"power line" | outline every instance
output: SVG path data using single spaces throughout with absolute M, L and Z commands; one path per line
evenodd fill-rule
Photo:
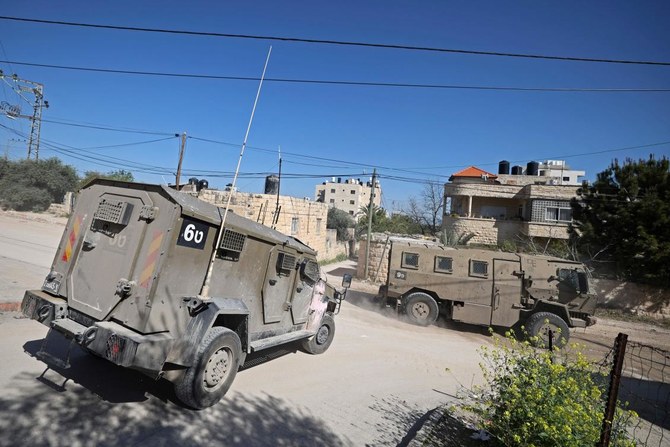
M 665 93 L 670 92 L 670 88 L 584 88 L 562 87 L 523 87 L 501 86 L 487 86 L 444 84 L 401 83 L 383 82 L 353 81 L 283 78 L 264 78 L 266 82 L 301 84 L 354 86 L 369 87 L 411 88 L 422 89 L 463 90 L 500 91 L 536 92 L 573 93 Z M 166 77 L 219 80 L 248 81 L 260 81 L 259 77 L 231 76 L 198 74 L 116 69 L 46 64 L 18 61 L 0 60 L 3 63 L 43 68 L 100 73 Z
M 143 32 L 225 38 L 231 38 L 275 41 L 347 46 L 431 52 L 465 54 L 474 55 L 553 60 L 618 64 L 670 66 L 670 62 L 630 60 L 547 55 L 504 52 L 483 51 L 408 45 L 394 44 L 316 39 L 280 36 L 272 36 L 194 31 L 169 29 L 122 26 L 118 25 L 109 25 L 25 18 L 6 16 L 0 16 L 0 19 L 21 22 L 91 28 Z
M 87 128 L 110 131 L 130 133 L 144 134 L 155 135 L 170 135 L 170 138 L 178 134 L 174 132 L 169 132 L 147 131 L 143 130 L 131 129 L 115 128 L 110 126 L 76 123 L 70 122 L 70 123 L 62 121 L 42 119 L 41 121 L 56 124 L 70 126 L 74 127 Z

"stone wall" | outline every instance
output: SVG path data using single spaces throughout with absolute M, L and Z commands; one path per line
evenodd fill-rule
M 337 229 L 327 229 L 326 238 L 326 246 L 325 250 L 323 254 L 319 253 L 319 260 L 332 260 L 341 255 L 351 256 L 350 250 L 350 246 L 349 242 L 337 241 Z
M 524 227 L 524 222 L 511 220 L 502 220 L 479 218 L 473 218 L 444 216 L 443 221 L 443 227 L 448 231 L 452 231 L 458 235 L 466 235 L 474 232 L 475 236 L 468 242 L 471 244 L 496 245 L 505 240 L 511 240 L 515 242 L 517 234 L 521 234 Z
M 279 196 L 279 203 L 280 211 L 276 227 L 278 231 L 295 237 L 308 245 L 317 252 L 319 260 L 331 259 L 328 252 L 326 223 L 327 219 L 328 205 L 309 200 L 286 196 Z M 275 212 L 277 197 L 276 195 L 235 192 L 231 199 L 230 210 L 238 214 L 267 226 L 271 226 Z M 203 189 L 198 194 L 198 199 L 223 207 L 227 204 L 229 191 Z

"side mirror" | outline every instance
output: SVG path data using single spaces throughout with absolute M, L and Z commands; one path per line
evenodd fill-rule
M 342 287 L 347 288 L 349 288 L 351 284 L 352 279 L 352 275 L 350 274 L 344 274 L 342 280 Z

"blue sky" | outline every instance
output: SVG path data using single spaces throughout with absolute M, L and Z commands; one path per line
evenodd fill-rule
M 401 210 L 409 196 L 417 196 L 426 180 L 445 181 L 453 173 L 471 164 L 495 172 L 502 158 L 524 166 L 527 161 L 563 158 L 574 168 L 586 170 L 590 180 L 614 159 L 670 155 L 670 145 L 613 151 L 620 148 L 670 141 L 670 93 L 534 92 L 401 88 L 266 82 L 263 87 L 241 169 L 246 175 L 237 181 L 241 191 L 263 192 L 263 174 L 277 171 L 277 147 L 284 153 L 282 193 L 313 198 L 315 185 L 332 176 L 366 178 L 377 166 L 383 190 L 383 206 L 390 210 Z M 396 44 L 486 51 L 670 62 L 670 2 L 536 2 L 357 1 L 213 2 L 153 1 L 133 2 L 35 1 L 3 2 L 0 15 L 28 18 L 154 28 Z M 266 76 L 276 78 L 481 86 L 570 88 L 670 88 L 670 66 L 630 65 L 530 59 L 212 37 L 186 36 L 81 28 L 0 20 L 0 59 L 18 62 L 121 70 L 259 77 L 270 44 L 274 47 Z M 138 180 L 152 182 L 174 181 L 180 140 L 176 139 L 110 148 L 91 148 L 161 139 L 185 131 L 189 136 L 230 143 L 226 146 L 189 138 L 184 163 L 185 177 L 207 177 L 211 186 L 222 187 L 233 179 L 226 174 L 234 170 L 258 85 L 254 82 L 94 73 L 0 63 L 2 71 L 44 84 L 50 107 L 43 112 L 42 137 L 50 146 L 81 149 L 74 159 L 42 144 L 40 157 L 57 156 L 83 170 L 129 169 L 126 161 L 100 163 L 89 157 L 112 157 L 152 166 L 160 175 L 132 168 Z M 0 148 L 14 158 L 25 157 L 25 143 L 18 141 L 28 130 L 28 122 L 0 117 Z M 165 133 L 161 135 L 107 131 L 63 125 L 48 120 Z M 0 101 L 20 102 L 4 82 Z

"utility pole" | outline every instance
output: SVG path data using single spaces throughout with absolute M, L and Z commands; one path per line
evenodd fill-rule
M 184 153 L 187 135 L 185 131 L 181 135 L 181 140 L 179 156 L 178 165 L 176 175 L 176 190 L 180 190 L 180 182 L 181 170 Z M 179 136 L 177 133 L 175 136 Z
M 369 205 L 368 212 L 368 226 L 367 233 L 366 254 L 365 259 L 364 278 L 368 280 L 368 272 L 369 254 L 371 242 L 372 223 L 373 213 L 373 201 L 375 192 L 376 176 L 376 167 L 373 171 L 371 186 Z
M 22 115 L 20 106 L 16 105 L 12 105 L 4 102 L 0 108 L 9 118 L 28 118 L 31 122 L 31 127 L 28 142 L 28 149 L 27 158 L 30 159 L 33 153 L 35 160 L 39 160 L 39 149 L 42 109 L 50 107 L 48 101 L 44 100 L 43 92 L 44 88 L 43 84 L 36 82 L 19 78 L 16 74 L 7 77 L 0 69 L 0 79 L 12 88 L 17 95 L 33 107 L 33 115 Z M 31 102 L 23 93 L 30 93 L 35 97 L 34 102 Z

